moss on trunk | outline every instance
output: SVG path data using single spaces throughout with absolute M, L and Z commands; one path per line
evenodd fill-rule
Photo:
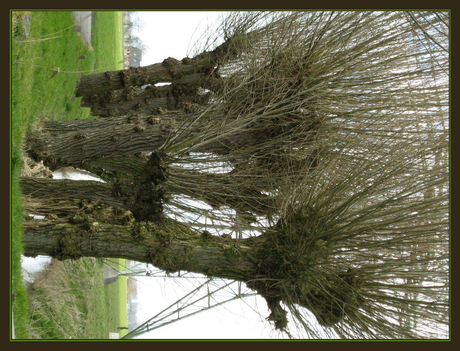
M 132 221 L 125 225 L 121 225 L 121 216 L 113 223 L 106 223 L 97 221 L 94 213 L 78 219 L 65 220 L 61 219 L 30 220 L 24 221 L 24 252 L 25 256 L 47 255 L 61 260 L 66 259 L 76 259 L 80 257 L 112 257 L 123 258 L 152 264 L 168 272 L 175 272 L 180 270 L 204 274 L 210 276 L 245 281 L 254 277 L 256 266 L 256 258 L 257 246 L 250 240 L 235 240 L 214 236 L 209 237 L 205 234 L 194 231 L 183 225 L 174 221 L 165 219 L 157 223 Z

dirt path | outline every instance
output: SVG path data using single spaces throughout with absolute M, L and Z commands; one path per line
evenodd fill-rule
M 83 41 L 85 42 L 89 50 L 90 48 L 91 50 L 91 26 L 92 12 L 90 11 L 73 11 L 72 14 L 74 18 L 76 25 L 81 27 L 81 33 Z

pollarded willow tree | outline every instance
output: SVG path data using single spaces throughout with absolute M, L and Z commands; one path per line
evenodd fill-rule
M 44 125 L 39 135 L 29 135 L 28 154 L 53 168 L 70 165 L 92 171 L 102 176 L 106 183 L 43 179 L 21 179 L 28 212 L 45 215 L 45 220 L 25 220 L 24 247 L 26 255 L 46 254 L 61 259 L 85 257 L 119 257 L 152 264 L 168 272 L 187 271 L 242 281 L 266 299 L 275 328 L 286 331 L 294 325 L 308 337 L 377 338 L 430 338 L 434 327 L 449 325 L 449 268 L 448 109 L 449 105 L 448 62 L 449 14 L 445 12 L 236 12 L 224 19 L 217 34 L 224 43 L 184 61 L 170 60 L 142 69 L 141 78 L 125 71 L 82 77 L 76 92 L 100 103 L 102 94 L 121 97 L 130 86 L 171 80 L 174 90 L 179 89 L 193 106 L 177 104 L 170 108 L 183 109 L 164 113 L 134 111 L 128 115 Z M 228 234 L 237 229 L 242 230 L 246 237 L 237 239 Z M 187 80 L 187 89 L 177 88 Z

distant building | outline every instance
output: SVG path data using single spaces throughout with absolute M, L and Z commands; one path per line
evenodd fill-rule
M 140 63 L 142 59 L 142 50 L 136 47 L 129 46 L 124 48 L 124 68 L 133 67 L 140 67 Z

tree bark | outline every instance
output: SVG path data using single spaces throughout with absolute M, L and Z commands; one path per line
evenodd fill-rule
M 150 152 L 159 148 L 175 130 L 176 119 L 179 119 L 186 114 L 175 113 L 173 118 L 171 114 L 143 116 L 127 116 L 89 120 L 78 120 L 70 122 L 53 123 L 47 124 L 41 132 L 34 135 L 29 135 L 27 142 L 28 155 L 35 160 L 42 160 L 46 166 L 53 170 L 63 167 L 69 166 L 86 169 L 85 164 L 99 158 L 132 155 L 142 152 Z
M 173 110 L 176 104 L 171 92 L 171 86 L 163 86 L 159 87 L 149 86 L 144 89 L 137 87 L 132 87 L 100 95 L 96 95 L 86 96 L 81 99 L 81 107 L 88 107 L 91 109 L 90 114 L 95 116 L 104 117 L 127 115 L 134 113 L 145 114 L 155 114 L 153 111 L 160 109 L 167 110 Z
M 127 88 L 131 86 L 140 86 L 148 84 L 152 84 L 153 85 L 160 82 L 171 82 L 172 77 L 167 66 L 162 63 L 155 64 L 143 67 L 131 67 L 125 70 L 113 71 L 83 75 L 77 83 L 77 86 L 75 94 L 77 97 L 84 96 L 99 95 L 111 91 L 119 90 Z
M 166 110 L 177 110 L 182 109 L 189 112 L 196 105 L 202 105 L 208 103 L 211 92 L 205 93 L 199 92 L 199 88 L 208 88 L 217 89 L 218 83 L 213 79 L 207 77 L 199 73 L 195 73 L 180 79 L 174 80 L 172 84 L 165 86 L 157 86 L 150 85 L 143 89 L 133 86 L 121 90 L 104 92 L 98 95 L 84 96 L 81 102 L 81 107 L 91 107 L 91 115 L 103 117 L 124 115 L 133 113 L 144 114 L 152 114 L 157 110 L 161 109 Z
M 20 179 L 20 186 L 23 195 L 39 198 L 53 198 L 76 199 L 83 199 L 103 203 L 107 205 L 122 208 L 127 208 L 126 202 L 127 198 L 123 196 L 115 196 L 114 193 L 113 185 L 109 183 L 104 183 L 93 181 L 76 181 L 64 179 L 60 180 L 47 179 L 43 178 L 28 178 L 24 177 Z
M 257 249 L 259 240 L 249 239 L 236 240 L 214 236 L 206 232 L 202 233 L 195 232 L 184 226 L 169 220 L 158 224 L 148 223 L 128 225 L 109 224 L 95 221 L 78 224 L 73 224 L 67 221 L 47 219 L 43 220 L 29 220 L 24 223 L 23 247 L 25 256 L 47 255 L 59 259 L 77 259 L 81 257 L 122 258 L 151 264 L 168 272 L 185 271 L 204 274 L 210 276 L 245 281 L 255 278 L 257 266 Z
M 81 181 L 21 178 L 21 186 L 23 194 L 43 198 L 57 198 L 82 199 L 96 201 L 111 206 L 128 209 L 133 213 L 135 219 L 141 221 L 155 221 L 163 216 L 163 208 L 165 193 L 165 188 L 163 184 L 166 179 L 165 171 L 166 167 L 162 159 L 156 153 L 152 153 L 142 170 L 136 175 L 127 179 L 117 179 L 113 182 L 104 184 L 94 181 Z
M 275 253 L 279 248 L 273 242 L 276 226 L 259 236 L 246 239 L 232 239 L 226 236 L 215 236 L 206 231 L 198 232 L 181 223 L 168 218 L 164 218 L 155 222 L 136 222 L 112 208 L 92 203 L 83 204 L 67 199 L 56 202 L 54 198 L 41 198 L 36 204 L 32 198 L 25 202 L 26 210 L 32 211 L 36 208 L 45 207 L 47 212 L 47 219 L 30 219 L 23 221 L 23 255 L 28 256 L 47 255 L 59 260 L 76 259 L 83 257 L 112 258 L 121 258 L 150 264 L 169 273 L 184 271 L 202 274 L 211 277 L 216 277 L 244 282 L 266 299 L 269 308 L 272 312 L 269 317 L 278 329 L 284 329 L 287 324 L 286 313 L 279 303 L 286 298 L 289 303 L 296 303 L 310 309 L 317 317 L 320 323 L 329 326 L 341 320 L 341 311 L 336 312 L 331 299 L 332 291 L 318 291 L 309 286 L 300 287 L 295 279 L 289 287 Z M 287 290 L 280 289 L 277 284 L 282 284 Z M 297 289 L 305 289 L 303 294 Z M 342 279 L 335 282 L 338 286 Z M 354 285 L 346 286 L 351 289 Z
M 207 79 L 214 82 L 205 86 L 220 86 L 214 81 L 220 78 L 215 69 L 215 63 L 212 53 L 206 53 L 201 56 L 191 59 L 186 58 L 181 61 L 171 58 L 167 58 L 163 62 L 141 67 L 131 67 L 125 70 L 114 71 L 110 71 L 85 75 L 81 76 L 77 84 L 75 95 L 78 97 L 107 94 L 112 91 L 120 90 L 135 86 L 141 86 L 149 84 L 153 85 L 164 82 L 200 82 L 202 85 Z
M 201 200 L 216 208 L 224 206 L 229 206 L 236 210 L 242 217 L 248 219 L 251 223 L 255 220 L 254 215 L 272 215 L 275 209 L 276 199 L 270 196 L 261 193 L 259 189 L 244 177 L 229 178 L 224 175 L 205 175 L 185 170 L 174 170 L 174 176 L 170 171 L 167 175 L 173 177 L 172 183 L 167 181 L 166 176 L 162 179 L 148 177 L 147 181 L 140 179 L 139 175 L 145 169 L 148 162 L 144 162 L 137 172 L 131 178 L 115 178 L 113 182 L 104 183 L 93 181 L 77 181 L 64 179 L 60 180 L 53 179 L 24 177 L 20 179 L 21 190 L 24 195 L 40 198 L 63 198 L 95 201 L 110 206 L 127 209 L 133 212 L 135 218 L 142 220 L 155 219 L 155 212 L 158 216 L 162 211 L 165 194 L 187 195 L 197 200 Z M 178 186 L 180 174 L 188 179 L 193 176 L 194 180 L 189 186 Z M 157 186 L 154 190 L 152 186 L 153 182 Z
M 154 151 L 162 146 L 180 123 L 191 116 L 186 113 L 173 112 L 160 115 L 115 117 L 104 119 L 77 120 L 70 122 L 47 122 L 39 134 L 29 136 L 27 143 L 28 154 L 35 160 L 41 161 L 52 170 L 68 166 L 87 170 L 96 174 L 107 180 L 134 179 L 145 167 L 149 158 L 146 153 Z M 221 175 L 203 174 L 171 165 L 167 172 L 172 181 L 164 184 L 164 190 L 169 194 L 180 194 L 203 200 L 214 207 L 229 206 L 235 209 L 249 219 L 253 214 L 270 215 L 275 207 L 276 199 L 263 194 L 260 180 L 264 167 L 283 167 L 283 163 L 271 155 L 269 160 L 259 157 L 250 164 L 244 165 L 247 159 L 237 159 L 233 155 L 232 159 L 243 164 L 235 165 L 234 171 Z M 235 150 L 241 150 L 252 145 L 253 155 L 257 156 L 257 148 L 253 147 L 257 140 L 255 134 L 242 129 L 212 138 L 207 142 L 198 137 L 195 145 L 188 146 L 188 150 L 196 152 L 208 152 L 216 154 L 226 154 Z M 200 134 L 201 128 L 198 124 L 193 130 L 189 131 L 186 137 L 191 138 Z M 129 191 L 139 193 L 139 188 L 124 191 L 125 200 L 131 198 Z M 146 205 L 147 212 L 157 210 Z M 125 207 L 115 203 L 111 205 L 132 209 L 132 206 Z M 204 117 L 201 123 L 206 125 L 208 121 Z M 290 162 L 290 167 L 294 167 L 294 162 Z M 99 194 L 95 190 L 92 194 Z M 108 195 L 102 197 L 109 199 Z M 138 206 L 140 211 L 143 206 Z

